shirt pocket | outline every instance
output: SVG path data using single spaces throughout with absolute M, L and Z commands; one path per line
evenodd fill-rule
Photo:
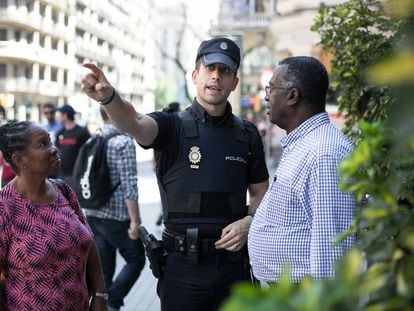
M 303 208 L 300 203 L 299 198 L 289 179 L 278 178 L 275 182 L 273 182 L 270 189 L 271 193 L 269 200 L 269 207 L 267 210 L 267 218 L 269 219 L 270 223 L 281 226 L 297 226 L 306 225 L 307 220 Z

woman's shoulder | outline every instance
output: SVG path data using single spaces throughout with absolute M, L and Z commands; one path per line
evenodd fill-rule
M 18 196 L 18 194 L 16 190 L 11 184 L 6 184 L 0 191 L 0 214 L 6 213 L 10 212 L 10 208 L 16 204 L 15 201 L 16 196 Z

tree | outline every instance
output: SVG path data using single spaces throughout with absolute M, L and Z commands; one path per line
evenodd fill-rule
M 414 5 L 412 0 L 395 0 L 381 4 L 375 1 L 351 0 L 334 8 L 321 8 L 314 29 L 320 32 L 325 50 L 335 52 L 335 58 L 332 64 L 332 85 L 339 94 L 340 109 L 348 115 L 347 130 L 358 143 L 354 153 L 340 165 L 340 171 L 344 176 L 342 186 L 344 190 L 354 192 L 361 203 L 352 228 L 345 234 L 358 233 L 358 242 L 355 249 L 345 256 L 338 266 L 336 279 L 317 282 L 307 277 L 300 284 L 291 284 L 286 276 L 280 283 L 267 290 L 255 288 L 245 284 L 236 288 L 232 299 L 222 309 L 226 311 L 235 310 L 414 310 L 414 125 L 412 121 L 414 106 L 411 102 L 414 95 Z
M 386 118 L 390 106 L 394 98 L 389 93 L 389 86 L 384 84 L 377 84 L 369 83 L 366 79 L 367 69 L 380 60 L 391 55 L 393 51 L 393 40 L 398 34 L 400 23 L 386 15 L 380 2 L 373 0 L 352 0 L 334 8 L 322 7 L 312 29 L 319 32 L 324 49 L 334 53 L 335 56 L 332 61 L 331 84 L 331 89 L 339 94 L 338 100 L 340 112 L 345 112 L 347 116 L 345 132 L 355 138 L 359 134 L 356 130 L 356 125 L 359 120 L 376 121 Z
M 183 43 L 184 42 L 188 31 L 191 36 L 201 42 L 202 40 L 201 36 L 194 29 L 188 21 L 187 13 L 188 9 L 184 1 L 179 3 L 181 10 L 181 22 L 178 26 L 177 30 L 177 34 L 175 44 L 175 49 L 171 51 L 166 50 L 164 44 L 159 39 L 155 38 L 154 41 L 157 48 L 160 52 L 163 57 L 169 60 L 174 63 L 176 68 L 183 78 L 183 88 L 185 96 L 188 102 L 191 103 L 193 99 L 190 94 L 186 76 L 188 69 L 185 64 L 186 59 L 183 59 L 182 52 Z M 160 98 L 156 97 L 156 108 L 163 107 L 170 101 L 174 101 L 178 99 L 176 98 L 167 100 L 162 102 Z M 157 93 L 164 95 L 169 92 L 165 85 L 159 85 Z M 152 7 L 155 7 L 153 0 L 150 1 Z M 177 84 L 174 85 L 177 87 Z

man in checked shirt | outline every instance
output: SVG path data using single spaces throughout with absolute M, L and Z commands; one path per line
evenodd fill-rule
M 354 149 L 351 141 L 339 130 L 331 125 L 325 109 L 325 100 L 329 82 L 328 75 L 323 65 L 315 58 L 304 56 L 286 58 L 279 63 L 267 87 L 265 100 L 268 101 L 268 113 L 270 121 L 285 130 L 288 134 L 282 140 L 283 153 L 272 183 L 257 210 L 250 228 L 248 238 L 248 246 L 251 263 L 255 277 L 264 282 L 278 282 L 285 264 L 290 266 L 290 277 L 292 282 L 298 282 L 304 277 L 309 275 L 316 279 L 334 277 L 334 262 L 354 245 L 354 237 L 350 236 L 338 245 L 334 245 L 336 237 L 350 226 L 356 206 L 356 202 L 352 194 L 339 191 L 339 176 L 337 170 L 338 164 Z
M 145 264 L 145 250 L 139 237 L 138 228 L 141 223 L 138 199 L 138 177 L 136 158 L 136 150 L 133 138 L 119 131 L 111 122 L 105 110 L 101 107 L 100 112 L 104 124 L 101 130 L 103 136 L 114 136 L 108 139 L 106 152 L 109 171 L 111 178 L 111 186 L 114 191 L 109 201 L 99 209 L 83 209 L 94 235 L 99 252 L 107 291 L 107 297 L 108 311 L 117 311 L 123 306 L 125 298 L 137 280 Z M 125 263 L 119 273 L 115 274 L 117 262 L 117 250 L 124 259 Z

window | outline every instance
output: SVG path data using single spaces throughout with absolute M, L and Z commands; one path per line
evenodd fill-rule
M 21 37 L 21 32 L 20 30 L 16 30 L 14 34 L 15 38 L 15 41 L 18 42 L 20 41 Z
M 33 42 L 33 33 L 31 32 L 29 33 L 27 33 L 26 38 L 27 43 L 29 44 Z
M 83 38 L 83 37 L 85 33 L 85 31 L 79 28 L 76 28 L 76 35 L 79 37 Z
M 39 42 L 41 47 L 45 47 L 45 37 L 46 39 L 45 35 L 40 35 Z
M 34 10 L 34 1 L 28 1 L 27 5 L 26 3 L 28 10 L 28 12 L 33 12 Z
M 54 39 L 52 39 L 52 49 L 54 50 L 58 50 L 58 40 Z
M 84 57 L 78 56 L 76 56 L 77 62 L 79 64 L 83 64 L 85 60 Z
M 82 11 L 87 7 L 81 3 L 77 1 L 76 4 L 76 11 L 80 12 L 84 12 Z
M 52 68 L 51 73 L 51 81 L 52 81 L 56 82 L 57 80 L 57 75 L 58 73 L 57 69 Z
M 8 1 L 6 0 L 0 0 L 0 7 L 5 8 L 7 7 L 8 3 Z
M 25 77 L 28 79 L 32 79 L 33 77 L 33 71 L 31 65 L 27 65 L 25 68 Z
M 16 64 L 14 65 L 13 66 L 13 77 L 18 78 L 19 76 L 19 68 L 17 64 Z
M 7 29 L 0 29 L 0 41 L 7 41 Z
M 5 64 L 0 64 L 0 77 L 6 77 L 7 73 L 7 65 Z
M 39 80 L 44 80 L 45 78 L 45 66 L 40 66 L 39 71 Z
M 43 17 L 47 16 L 46 15 L 46 4 L 42 3 L 40 3 L 39 7 L 40 15 Z
M 54 9 L 52 11 L 52 19 L 54 23 L 58 23 L 59 19 L 59 14 L 58 10 Z

